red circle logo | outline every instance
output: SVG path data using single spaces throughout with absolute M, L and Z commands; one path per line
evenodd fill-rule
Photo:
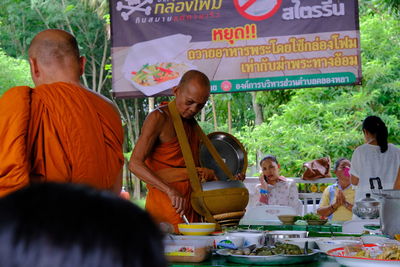
M 229 81 L 223 81 L 221 84 L 221 89 L 224 91 L 230 91 L 232 87 L 232 83 Z
M 266 19 L 272 16 L 277 12 L 281 5 L 282 0 L 233 0 L 235 7 L 240 14 L 244 17 L 250 20 L 258 21 Z

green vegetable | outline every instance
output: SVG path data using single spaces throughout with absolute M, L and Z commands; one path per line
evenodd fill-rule
M 321 217 L 317 214 L 311 213 L 309 213 L 303 216 L 304 220 L 319 220 L 320 218 Z

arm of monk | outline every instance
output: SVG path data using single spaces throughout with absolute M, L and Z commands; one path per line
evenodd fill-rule
M 146 166 L 145 161 L 157 142 L 163 141 L 163 127 L 167 122 L 166 114 L 156 111 L 149 114 L 143 125 L 141 134 L 139 137 L 131 156 L 129 163 L 129 168 L 132 173 L 145 182 L 155 187 L 161 191 L 167 194 L 173 206 L 180 215 L 183 215 L 186 200 L 173 188 L 166 183 Z

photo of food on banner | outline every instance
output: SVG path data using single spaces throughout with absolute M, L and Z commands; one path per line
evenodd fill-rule
M 183 74 L 189 70 L 198 68 L 181 56 L 187 48 L 192 37 L 188 35 L 179 34 L 175 34 L 155 39 L 148 41 L 137 43 L 130 47 L 129 53 L 127 54 L 124 65 L 122 69 L 125 78 L 137 89 L 147 96 L 151 96 L 170 89 L 177 84 Z

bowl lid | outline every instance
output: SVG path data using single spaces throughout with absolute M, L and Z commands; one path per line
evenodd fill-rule
M 356 204 L 364 206 L 369 206 L 367 207 L 379 205 L 381 203 L 375 199 L 371 197 L 371 194 L 367 193 L 366 192 L 366 197 L 356 202 Z
M 230 171 L 231 171 L 233 176 L 242 172 L 245 172 L 247 168 L 247 154 L 242 144 L 233 136 L 228 133 L 222 132 L 214 132 L 209 134 L 208 133 L 208 137 L 218 152 Z M 214 170 L 215 173 L 219 180 L 228 180 L 228 177 L 218 165 L 204 144 L 201 144 L 200 151 L 200 166 L 208 168 Z

